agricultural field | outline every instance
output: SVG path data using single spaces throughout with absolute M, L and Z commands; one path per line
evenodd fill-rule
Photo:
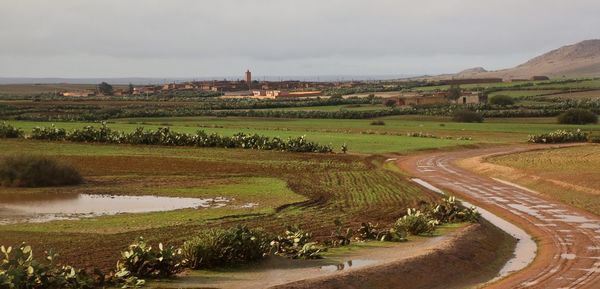
M 355 104 L 353 105 L 342 105 L 324 106 L 302 107 L 273 108 L 263 109 L 264 110 L 274 110 L 295 111 L 341 111 L 345 110 L 350 111 L 374 111 L 387 109 L 384 105 L 380 104 Z
M 383 106 L 380 99 L 355 98 L 351 99 L 336 98 L 301 101 L 209 100 L 192 101 L 182 98 L 171 101 L 163 99 L 23 100 L 3 101 L 0 105 L 6 123 L 23 131 L 25 137 L 0 141 L 0 158 L 5 159 L 18 155 L 50 158 L 70 165 L 82 175 L 82 185 L 29 188 L 0 187 L 0 197 L 11 205 L 36 201 L 83 202 L 91 200 L 99 214 L 76 212 L 57 214 L 35 211 L 25 215 L 13 215 L 10 208 L 0 212 L 0 244 L 17 244 L 24 240 L 39 251 L 53 249 L 60 252 L 63 262 L 82 268 L 98 267 L 105 270 L 113 269 L 120 252 L 140 236 L 152 245 L 163 241 L 165 245 L 184 246 L 184 242 L 213 230 L 246 225 L 250 228 L 262 228 L 270 234 L 280 234 L 291 225 L 297 225 L 311 233 L 319 244 L 339 238 L 350 242 L 351 238 L 343 235 L 341 227 L 357 230 L 365 223 L 377 224 L 383 228 L 400 228 L 397 223 L 409 217 L 431 218 L 432 202 L 441 202 L 441 197 L 420 187 L 395 165 L 394 161 L 420 152 L 445 151 L 525 143 L 530 135 L 547 133 L 559 130 L 579 130 L 600 136 L 600 125 L 561 125 L 554 116 L 519 118 L 510 112 L 503 118 L 487 117 L 483 123 L 462 123 L 451 120 L 450 107 L 420 108 L 418 116 L 407 110 L 406 115 L 388 115 L 395 110 Z M 399 250 L 413 246 L 423 246 L 469 226 L 457 223 L 438 227 L 427 222 L 420 232 L 409 236 L 414 245 L 392 245 Z M 303 135 L 308 143 L 332 147 L 319 153 L 294 153 L 286 146 L 264 151 L 269 138 L 293 139 Z M 81 131 L 82 138 L 59 141 L 29 138 L 40 127 Z M 600 205 L 586 193 L 567 194 L 548 190 L 557 199 L 596 212 Z M 228 278 L 233 274 L 242 274 L 236 266 L 226 269 L 193 271 L 183 283 L 205 276 Z M 164 128 L 173 133 L 167 141 L 148 141 L 151 132 L 139 137 L 138 142 L 130 141 L 139 127 L 155 131 Z M 326 243 L 334 249 L 325 255 L 324 265 L 355 247 L 379 247 L 368 242 L 341 248 Z M 240 133 L 256 134 L 260 144 L 228 146 L 227 142 Z M 557 92 L 558 89 L 528 90 L 501 91 L 530 101 L 530 96 Z M 180 133 L 197 135 L 200 130 L 226 141 L 207 144 L 187 141 L 194 138 Z M 258 117 L 203 114 L 220 112 L 249 113 L 289 113 L 280 117 Z M 107 141 L 95 139 L 102 130 L 82 130 L 85 126 L 101 127 L 104 122 L 111 130 Z M 506 249 L 497 259 L 508 258 L 513 242 L 507 239 L 500 245 Z M 149 209 L 158 202 L 175 206 L 164 210 Z M 407 208 L 430 209 L 426 217 Z M 553 103 L 534 100 L 535 110 Z M 121 211 L 111 211 L 107 204 L 118 204 Z M 79 249 L 87 246 L 103 249 L 91 252 Z M 307 264 L 289 261 L 286 266 Z M 467 211 L 466 216 L 476 216 L 475 211 Z M 329 115 L 320 118 L 315 112 Z
M 39 94 L 50 93 L 55 93 L 60 91 L 79 90 L 92 90 L 96 89 L 96 84 L 75 84 L 59 83 L 57 84 L 4 84 L 0 85 L 0 96 L 5 95 L 26 96 L 30 96 Z M 114 88 L 125 88 L 127 85 L 115 85 Z
M 561 92 L 563 90 L 505 90 L 503 91 L 499 91 L 493 92 L 488 95 L 488 97 L 492 97 L 496 95 L 506 95 L 519 99 L 517 98 L 529 97 L 540 96 L 549 95 Z
M 1 156 L 20 153 L 50 156 L 68 162 L 80 170 L 85 180 L 83 185 L 71 187 L 45 188 L 1 188 L 0 195 L 4 198 L 75 193 L 124 195 L 131 196 L 147 195 L 177 197 L 210 198 L 222 197 L 229 200 L 226 205 L 200 209 L 183 209 L 174 211 L 103 216 L 73 220 L 59 220 L 47 223 L 0 225 L 0 244 L 14 244 L 24 240 L 40 250 L 52 248 L 59 251 L 63 259 L 78 266 L 111 268 L 118 256 L 118 252 L 138 236 L 144 236 L 150 241 L 167 241 L 172 244 L 178 244 L 200 231 L 213 227 L 226 227 L 238 224 L 246 224 L 278 232 L 286 225 L 298 224 L 319 238 L 327 237 L 333 229 L 335 219 L 339 219 L 349 226 L 356 226 L 365 220 L 388 225 L 405 212 L 405 208 L 415 206 L 423 201 L 430 202 L 439 197 L 425 193 L 395 171 L 389 169 L 382 157 L 367 157 L 338 154 L 300 154 L 266 151 L 227 149 L 188 148 L 61 143 L 26 140 L 3 140 L 0 144 Z M 90 246 L 104 249 L 91 251 L 79 249 Z M 320 223 L 312 222 L 316 217 Z
M 512 168 L 516 171 L 502 172 L 502 176 L 543 193 L 550 197 L 586 210 L 600 216 L 600 189 L 600 145 L 588 145 L 557 149 L 533 151 L 496 157 L 488 159 L 490 163 Z
M 549 95 L 544 96 L 544 98 L 548 99 L 567 100 L 571 99 L 575 100 L 580 99 L 596 99 L 600 98 L 600 90 L 589 90 L 591 91 L 570 92 L 566 92 Z
M 382 117 L 383 125 L 372 125 L 373 120 L 297 119 L 272 119 L 229 117 L 225 118 L 205 117 L 132 118 L 108 120 L 109 128 L 122 131 L 131 131 L 140 126 L 150 129 L 166 126 L 175 131 L 190 133 L 202 130 L 210 133 L 214 132 L 225 135 L 232 135 L 237 132 L 256 133 L 268 136 L 291 137 L 306 135 L 309 140 L 324 144 L 332 144 L 337 151 L 346 142 L 351 153 L 407 153 L 420 150 L 435 149 L 477 144 L 489 144 L 525 142 L 530 134 L 546 133 L 560 129 L 574 130 L 579 129 L 596 134 L 600 133 L 600 125 L 558 125 L 555 118 L 527 118 L 489 119 L 482 123 L 456 123 L 447 118 L 439 117 L 402 116 Z M 29 133 L 35 126 L 50 126 L 52 122 L 9 121 L 7 122 Z M 55 122 L 56 127 L 74 129 L 89 125 L 99 126 L 99 123 L 71 122 Z M 407 136 L 408 133 L 420 133 L 440 137 L 436 138 Z M 440 139 L 448 137 L 453 139 Z

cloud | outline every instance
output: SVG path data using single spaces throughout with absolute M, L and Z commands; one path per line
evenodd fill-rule
M 146 75 L 169 74 L 213 75 L 236 72 L 245 67 L 259 67 L 277 72 L 284 63 L 291 74 L 318 74 L 322 69 L 334 73 L 343 73 L 358 64 L 366 70 L 359 74 L 415 73 L 421 62 L 430 74 L 466 68 L 475 60 L 484 62 L 477 64 L 494 68 L 512 66 L 538 53 L 563 45 L 599 36 L 593 27 L 600 27 L 600 3 L 592 0 L 561 1 L 557 0 L 518 1 L 438 0 L 403 1 L 383 0 L 366 1 L 358 0 L 299 1 L 283 0 L 231 0 L 209 1 L 175 0 L 103 0 L 89 1 L 67 0 L 4 0 L 0 6 L 0 27 L 9 29 L 0 29 L 0 60 L 9 65 L 0 65 L 0 75 L 10 76 L 17 72 L 27 75 L 38 73 L 55 77 L 56 59 L 60 59 L 62 75 L 140 75 L 139 67 L 144 67 Z M 31 70 L 29 62 L 38 63 L 36 70 Z M 440 62 L 440 66 L 428 63 L 434 59 Z M 136 68 L 122 65 L 126 63 L 136 64 Z M 185 67 L 193 63 L 202 67 Z

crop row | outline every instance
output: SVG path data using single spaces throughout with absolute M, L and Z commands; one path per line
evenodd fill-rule
M 181 248 L 159 244 L 155 249 L 142 238 L 138 239 L 122 252 L 115 269 L 107 273 L 97 269 L 91 272 L 56 263 L 56 254 L 48 253 L 45 259 L 50 262 L 41 262 L 34 258 L 32 247 L 24 244 L 14 248 L 1 246 L 0 265 L 0 288 L 37 288 L 56 289 L 60 288 L 87 289 L 111 287 L 136 288 L 145 285 L 145 279 L 169 278 L 186 269 L 207 269 L 239 265 L 260 260 L 269 255 L 275 255 L 293 259 L 313 259 L 322 258 L 321 253 L 329 247 L 347 246 L 353 242 L 371 240 L 400 242 L 406 240 L 407 235 L 416 235 L 431 234 L 437 225 L 444 223 L 477 222 L 480 215 L 472 208 L 465 208 L 451 196 L 439 203 L 422 205 L 422 209 L 411 209 L 390 228 L 381 229 L 370 223 L 362 223 L 359 229 L 345 228 L 339 219 L 334 222 L 336 227 L 327 241 L 321 244 L 312 240 L 312 234 L 294 226 L 288 226 L 283 234 L 274 236 L 263 230 L 240 226 L 227 229 L 215 229 L 204 231 L 185 242 Z
M 53 126 L 47 127 L 35 127 L 29 136 L 25 136 L 21 131 L 4 122 L 0 126 L 0 137 L 11 138 L 27 137 L 33 139 L 42 140 L 123 144 L 179 146 L 234 148 L 296 152 L 331 153 L 334 149 L 329 145 L 322 145 L 306 140 L 305 136 L 283 139 L 276 137 L 270 137 L 254 134 L 237 133 L 232 136 L 224 136 L 214 133 L 209 134 L 202 130 L 194 134 L 174 132 L 167 127 L 162 127 L 155 130 L 139 127 L 131 132 L 114 131 L 103 122 L 100 127 L 88 126 L 70 131 Z M 346 151 L 345 147 L 341 150 Z

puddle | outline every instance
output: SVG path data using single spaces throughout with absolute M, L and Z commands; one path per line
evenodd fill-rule
M 256 203 L 247 203 L 242 205 L 241 204 L 240 208 L 254 208 L 258 206 L 260 204 Z
M 542 220 L 545 218 L 540 214 L 538 210 L 533 209 L 530 207 L 525 205 L 519 204 L 508 204 L 508 206 L 521 212 Z
M 328 265 L 319 267 L 321 271 L 333 272 L 338 271 L 348 270 L 354 268 L 354 269 L 363 267 L 377 263 L 377 261 L 375 260 L 359 259 L 355 260 L 349 260 L 345 262 L 334 265 Z
M 497 277 L 490 282 L 492 282 L 519 270 L 523 269 L 535 259 L 537 252 L 537 245 L 530 235 L 520 228 L 486 210 L 479 207 L 475 206 L 482 217 L 500 229 L 514 237 L 517 241 L 513 258 L 508 261 L 500 271 L 498 277 Z M 415 178 L 413 181 L 426 188 L 437 193 L 445 194 L 443 191 L 423 180 Z M 537 213 L 537 212 L 519 204 L 510 204 L 511 207 L 521 209 L 530 213 Z M 470 207 L 472 204 L 461 200 L 464 206 Z
M 211 208 L 224 206 L 230 201 L 222 197 L 205 199 L 193 198 L 165 197 L 151 196 L 130 196 L 83 194 L 34 194 L 36 195 L 10 196 L 3 196 L 0 200 L 0 224 L 4 224 L 30 222 L 34 223 L 45 222 L 56 220 L 75 219 L 123 213 L 141 213 L 167 211 L 188 208 Z

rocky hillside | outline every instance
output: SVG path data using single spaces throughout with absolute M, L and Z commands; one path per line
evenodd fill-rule
M 600 76 L 600 39 L 595 40 L 586 40 L 573 45 L 564 46 L 534 58 L 516 67 L 512 68 L 494 71 L 486 71 L 482 68 L 469 69 L 461 72 L 454 75 L 455 78 L 475 78 L 500 77 L 506 79 L 515 79 L 530 78 L 533 76 L 548 76 L 552 78 L 569 77 L 587 77 Z

